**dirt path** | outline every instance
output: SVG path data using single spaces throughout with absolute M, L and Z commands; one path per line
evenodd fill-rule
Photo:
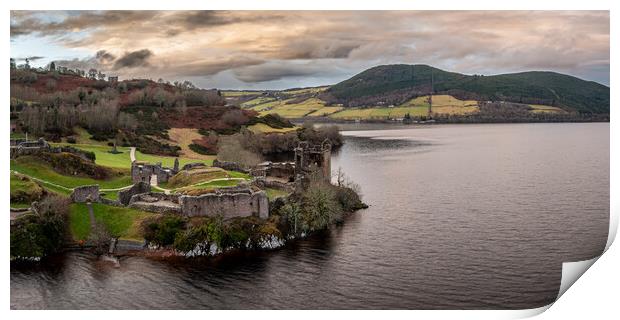
M 132 163 L 136 161 L 135 153 L 136 149 L 135 147 L 130 147 L 130 160 Z

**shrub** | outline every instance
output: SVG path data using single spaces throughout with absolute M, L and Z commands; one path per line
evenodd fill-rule
M 142 224 L 143 237 L 149 242 L 159 246 L 166 246 L 174 244 L 177 234 L 185 230 L 186 219 L 175 215 L 164 215 L 163 217 L 147 219 Z
M 77 142 L 75 137 L 73 136 L 69 136 L 70 137 L 67 137 L 66 141 L 68 142 L 66 143 L 75 144 Z
M 194 143 L 188 145 L 189 149 L 199 154 L 206 155 L 215 155 L 216 153 L 215 151 L 201 145 Z
M 11 227 L 10 238 L 11 256 L 18 258 L 40 258 L 58 252 L 62 247 L 66 235 L 67 227 L 67 216 L 69 208 L 69 203 L 68 199 L 55 195 L 49 195 L 40 202 L 33 205 L 34 214 L 25 215 L 17 220 Z

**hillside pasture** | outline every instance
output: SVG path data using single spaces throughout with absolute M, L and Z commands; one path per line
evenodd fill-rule
M 200 134 L 198 129 L 190 128 L 171 128 L 168 132 L 171 142 L 172 142 L 182 148 L 180 152 L 182 159 L 187 159 L 203 160 L 212 163 L 216 156 L 208 155 L 203 155 L 196 152 L 189 148 L 190 143 L 191 145 L 196 140 L 201 140 L 203 136 Z
M 103 189 L 112 189 L 124 187 L 131 185 L 131 178 L 128 171 L 124 172 L 124 174 L 116 177 L 104 180 L 100 180 L 79 176 L 73 176 L 63 175 L 55 171 L 48 165 L 39 159 L 29 156 L 23 156 L 16 159 L 12 159 L 10 162 L 10 169 L 34 178 L 38 179 L 70 189 L 80 186 L 98 184 Z
M 253 132 L 254 133 L 285 133 L 295 131 L 299 129 L 298 127 L 286 128 L 274 128 L 266 124 L 262 123 L 258 123 L 247 127 L 247 129 Z
M 531 104 L 530 107 L 530 112 L 537 113 L 566 113 L 566 111 L 560 108 L 551 106 L 543 105 Z

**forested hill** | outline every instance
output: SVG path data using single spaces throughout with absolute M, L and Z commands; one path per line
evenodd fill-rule
M 610 110 L 610 88 L 601 84 L 558 73 L 536 71 L 488 76 L 476 75 L 467 75 L 449 72 L 425 65 L 407 65 L 402 64 L 377 66 L 362 72 L 355 76 L 330 87 L 325 94 L 325 99 L 335 103 L 341 103 L 346 106 L 357 106 L 372 105 L 377 103 L 400 104 L 413 96 L 428 94 L 431 90 L 431 77 L 435 94 L 449 94 L 458 98 L 482 101 L 504 101 L 529 104 L 537 104 L 554 106 L 582 113 L 608 114 Z

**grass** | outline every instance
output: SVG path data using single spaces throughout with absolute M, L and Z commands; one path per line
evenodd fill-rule
M 225 170 L 218 168 L 209 168 L 196 168 L 191 170 L 185 171 L 181 171 L 168 180 L 167 187 L 174 188 L 184 187 L 187 186 L 216 179 L 226 178 L 230 176 Z
M 299 103 L 286 104 L 291 101 L 291 99 L 285 100 L 277 100 L 261 104 L 251 108 L 253 110 L 259 112 L 261 116 L 272 113 L 278 114 L 283 117 L 288 118 L 300 118 L 321 109 L 325 107 L 325 102 L 317 98 L 310 98 Z
M 270 188 L 266 188 L 265 190 L 266 194 L 270 201 L 276 198 L 281 196 L 285 196 L 289 194 L 288 192 L 282 190 Z
M 318 93 L 324 91 L 329 87 L 326 86 L 322 86 L 324 87 L 316 87 L 297 89 L 281 91 L 282 94 L 287 95 L 295 95 L 313 93 Z
M 90 178 L 77 176 L 65 176 L 55 171 L 44 163 L 32 157 L 20 157 L 16 159 L 10 160 L 10 169 L 29 176 L 71 189 L 80 186 L 98 184 L 103 189 L 108 189 L 119 188 L 131 185 L 131 178 L 128 172 L 121 176 L 106 180 L 98 180 Z M 54 191 L 60 191 L 65 195 L 68 191 L 46 183 L 42 183 L 44 186 L 49 187 L 51 186 Z
M 126 147 L 117 147 L 117 151 L 121 153 L 110 153 L 112 147 L 105 145 L 81 144 L 69 144 L 64 143 L 60 144 L 53 144 L 56 145 L 65 145 L 72 146 L 79 149 L 95 153 L 95 163 L 99 165 L 112 168 L 116 168 L 129 169 L 131 165 L 130 160 L 130 148 Z
M 270 97 L 258 97 L 251 100 L 241 103 L 240 107 L 241 106 L 243 108 L 250 108 L 259 105 L 269 102 L 275 101 L 277 99 Z
M 11 172 L 10 175 L 10 208 L 26 208 L 30 207 L 31 200 L 35 200 L 39 198 L 43 195 L 43 189 L 40 185 L 28 178 L 28 177 Z
M 336 119 L 354 120 L 357 119 L 363 120 L 372 119 L 391 119 L 402 118 L 407 114 L 414 116 L 427 116 L 429 105 L 428 100 L 428 96 L 422 96 L 410 100 L 398 106 L 388 107 L 352 108 L 347 108 L 329 115 L 329 117 Z M 433 97 L 432 112 L 436 114 L 443 114 L 460 115 L 478 112 L 479 108 L 476 101 L 470 100 L 459 100 L 449 95 L 437 95 Z
M 218 188 L 225 187 L 237 186 L 242 180 L 219 180 L 217 181 L 213 181 L 197 185 L 194 185 L 186 187 L 178 188 L 173 191 L 189 195 L 198 195 L 212 191 Z
M 307 115 L 308 116 L 318 117 L 327 116 L 331 114 L 335 113 L 344 109 L 343 107 L 339 106 L 326 106 L 313 112 Z
M 266 124 L 262 123 L 258 123 L 247 127 L 247 129 L 253 132 L 254 133 L 283 133 L 295 131 L 299 129 L 298 127 L 286 128 L 274 128 Z
M 110 206 L 93 202 L 93 209 L 95 220 L 99 223 L 103 223 L 112 236 L 118 237 L 123 239 L 140 240 L 142 239 L 140 228 L 140 223 L 146 218 L 155 214 L 131 208 Z M 90 220 L 86 204 L 71 204 L 69 220 L 71 232 L 75 240 L 86 240 L 90 233 Z
M 136 151 L 136 161 L 144 161 L 152 163 L 162 162 L 162 165 L 168 167 L 173 167 L 174 163 L 175 157 L 164 156 L 160 156 L 156 155 L 146 154 Z M 192 159 L 183 157 L 179 157 L 179 164 L 180 168 L 189 163 L 199 162 L 204 163 L 207 165 L 211 165 L 216 156 L 206 156 L 210 158 L 204 160 Z
M 94 152 L 96 157 L 95 163 L 102 166 L 120 169 L 130 169 L 131 165 L 130 156 L 130 147 L 117 147 L 117 151 L 122 153 L 115 154 L 108 152 L 113 148 L 106 145 L 74 144 L 70 144 L 63 143 L 53 145 L 67 145 L 75 147 L 82 150 Z M 164 166 L 173 167 L 175 157 L 153 155 L 141 153 L 142 152 L 136 150 L 136 160 L 141 161 L 145 161 L 151 163 L 162 162 Z M 203 158 L 199 160 L 185 157 L 179 157 L 179 161 L 180 167 L 188 163 L 197 162 L 202 162 L 208 165 L 211 165 L 216 156 L 202 156 Z
M 222 95 L 225 97 L 235 97 L 251 95 L 259 95 L 263 93 L 260 91 L 221 91 Z
M 108 140 L 104 141 L 99 141 L 91 139 L 91 134 L 85 129 L 81 127 L 74 127 L 73 130 L 75 134 L 73 136 L 76 140 L 76 144 L 85 144 L 94 145 L 107 146 Z M 65 143 L 67 143 L 67 139 L 66 137 L 61 140 Z M 107 147 L 110 148 L 111 150 L 111 147 Z
M 543 105 L 531 104 L 533 105 L 529 105 L 531 109 L 530 112 L 537 113 L 563 113 L 567 112 L 560 108 L 551 106 Z
M 203 155 L 196 152 L 190 149 L 189 145 L 193 143 L 193 140 L 198 140 L 202 139 L 202 135 L 198 131 L 198 129 L 188 128 L 173 128 L 167 131 L 171 141 L 172 141 L 180 147 L 181 147 L 181 158 L 195 159 L 199 160 L 204 160 L 208 161 L 212 163 L 216 156 L 212 155 Z M 195 160 L 191 161 L 196 162 Z

